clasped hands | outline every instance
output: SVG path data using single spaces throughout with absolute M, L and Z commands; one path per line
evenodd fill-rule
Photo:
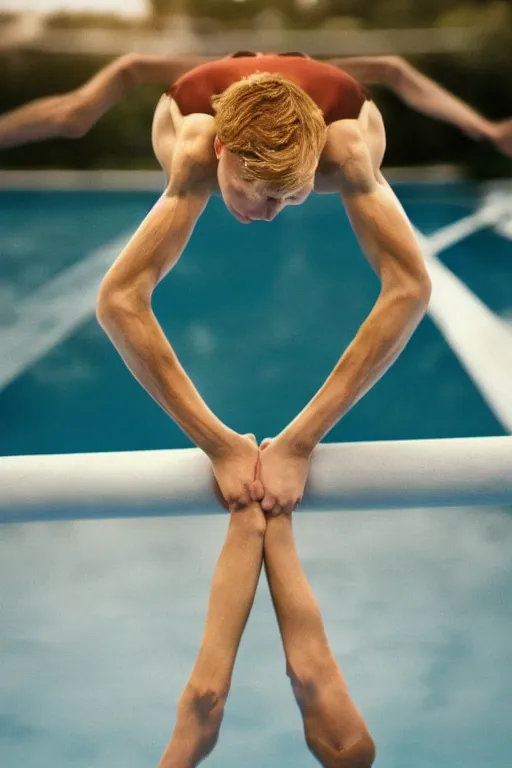
M 309 469 L 311 452 L 297 449 L 283 432 L 273 439 L 265 438 L 259 447 L 254 435 L 236 435 L 226 449 L 210 457 L 214 474 L 220 490 L 221 499 L 230 510 L 242 509 L 257 501 L 267 515 L 289 514 L 299 505 L 302 499 Z

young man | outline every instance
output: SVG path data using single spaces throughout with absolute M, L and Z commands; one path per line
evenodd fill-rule
M 158 768 L 193 768 L 212 751 L 217 741 L 238 648 L 253 602 L 263 560 L 285 652 L 287 673 L 303 719 L 306 742 L 312 753 L 325 768 L 370 768 L 375 758 L 375 747 L 364 720 L 351 699 L 341 672 L 328 644 L 319 609 L 301 566 L 295 547 L 290 513 L 266 518 L 258 503 L 252 503 L 241 511 L 231 507 L 229 527 L 212 582 L 205 629 L 195 666 L 178 703 L 175 729 Z
M 156 106 L 152 135 L 154 151 L 167 177 L 166 189 L 102 282 L 97 305 L 97 318 L 131 371 L 148 392 L 210 458 L 223 498 L 240 508 L 259 500 L 266 512 L 292 511 L 301 501 L 312 450 L 337 421 L 379 380 L 403 349 L 428 308 L 430 281 L 411 227 L 402 208 L 380 171 L 386 140 L 381 113 L 349 71 L 370 82 L 385 81 L 418 109 L 457 124 L 472 135 L 492 137 L 505 150 L 511 152 L 508 122 L 495 127 L 399 60 L 371 59 L 318 62 L 300 54 L 268 55 L 242 53 L 233 57 L 200 63 L 196 60 L 131 56 L 114 62 L 77 92 L 31 104 L 0 118 L 0 148 L 57 135 L 82 136 L 100 116 L 136 86 L 165 79 L 173 83 Z M 227 427 L 210 411 L 184 371 L 151 310 L 152 290 L 179 259 L 211 195 L 221 194 L 230 213 L 242 223 L 273 219 L 286 205 L 300 205 L 312 193 L 339 195 L 363 252 L 381 280 L 381 291 L 373 310 L 323 386 L 301 413 L 271 442 L 260 460 L 257 445 Z

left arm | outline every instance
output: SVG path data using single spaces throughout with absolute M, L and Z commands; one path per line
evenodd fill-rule
M 427 310 L 431 289 L 430 280 L 419 248 L 408 220 L 399 202 L 379 171 L 372 166 L 369 150 L 360 134 L 358 126 L 351 125 L 340 129 L 348 134 L 339 138 L 346 154 L 341 166 L 341 197 L 362 250 L 379 277 L 381 284 L 380 294 L 370 314 L 325 383 L 314 398 L 285 431 L 292 443 L 308 453 L 352 406 L 371 389 L 395 361 L 406 345 Z
M 414 67 L 400 56 L 370 56 L 368 57 L 335 58 L 328 60 L 363 84 L 377 84 L 387 88 L 412 109 L 427 116 L 453 125 L 474 140 L 489 140 L 504 154 L 512 157 L 512 120 L 493 121 L 480 114 L 476 110 Z
M 340 193 L 355 233 L 365 255 L 380 278 L 381 291 L 372 311 L 324 384 L 307 406 L 261 454 L 261 479 L 265 492 L 261 508 L 275 514 L 295 508 L 301 501 L 309 467 L 309 458 L 315 446 L 324 436 L 377 382 L 399 356 L 427 310 L 431 288 L 429 277 L 411 227 L 399 202 L 379 171 L 385 141 L 383 127 L 376 132 L 374 146 L 368 147 L 362 137 L 357 121 L 344 121 L 348 125 L 338 124 L 334 153 L 343 152 L 339 160 L 341 184 Z

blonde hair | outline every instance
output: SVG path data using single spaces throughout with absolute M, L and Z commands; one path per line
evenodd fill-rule
M 243 176 L 245 180 L 261 182 L 265 187 L 283 192 L 292 192 L 313 181 L 316 168 L 325 142 L 327 128 L 321 111 L 312 99 L 303 89 L 279 74 L 255 73 L 234 83 L 221 94 L 212 97 L 217 135 L 224 147 L 240 157 L 244 165 Z

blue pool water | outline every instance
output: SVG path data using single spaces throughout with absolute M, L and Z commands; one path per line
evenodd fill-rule
M 155 766 L 172 729 L 175 702 L 192 666 L 200 638 L 211 576 L 226 528 L 225 515 L 211 517 L 63 523 L 3 527 L 0 538 L 0 765 L 9 768 L 118 768 Z M 295 517 L 299 553 L 323 612 L 331 644 L 377 742 L 379 767 L 392 768 L 484 768 L 507 765 L 511 751 L 512 671 L 509 663 L 512 628 L 512 520 L 509 509 L 300 514 Z M 284 213 L 272 224 L 237 225 L 214 200 L 199 224 L 182 260 L 156 293 L 155 312 L 189 374 L 212 409 L 233 428 L 263 436 L 276 434 L 303 406 L 322 383 L 370 310 L 379 286 L 359 250 L 338 200 L 320 197 Z M 0 192 L 0 362 L 0 455 L 186 447 L 189 441 L 134 382 L 95 322 L 93 301 L 77 320 L 77 303 L 101 278 L 97 257 L 102 248 L 112 260 L 155 199 L 155 192 Z M 509 431 L 480 385 L 475 384 L 433 320 L 427 316 L 397 364 L 328 436 L 332 441 L 496 435 Z M 315 763 L 304 747 L 300 719 L 285 678 L 281 647 L 264 578 L 239 655 L 220 742 L 207 764 L 213 768 L 306 767 Z M 506 213 L 459 236 L 437 256 L 462 281 L 468 300 L 480 299 L 505 324 L 512 311 L 512 213 Z M 412 223 L 430 238 L 476 212 L 485 202 L 489 191 L 464 184 L 401 185 L 396 188 Z M 45 335 L 52 314 L 59 317 L 59 330 L 50 344 Z M 2 377 L 15 356 L 18 375 L 2 384 Z
M 183 258 L 156 292 L 155 311 L 183 364 L 211 408 L 237 431 L 254 431 L 260 437 L 276 434 L 297 414 L 327 376 L 365 318 L 377 296 L 378 282 L 359 250 L 338 200 L 316 197 L 300 208 L 286 210 L 272 225 L 258 223 L 246 228 L 226 216 L 215 199 L 201 220 Z M 134 382 L 96 322 L 92 308 L 81 322 L 0 392 L 0 454 L 120 450 L 187 446 L 188 440 Z M 79 262 L 88 261 L 98 248 L 133 230 L 155 200 L 155 193 L 41 192 L 0 192 L 0 277 L 1 319 L 11 328 L 22 320 L 24 300 Z M 490 435 L 503 434 L 503 428 L 432 321 L 427 317 L 394 368 L 332 431 L 327 439 L 335 441 Z M 440 256 L 493 310 L 504 313 L 512 308 L 510 240 L 488 227 L 454 245 Z M 397 189 L 414 224 L 427 235 L 471 213 L 480 204 L 482 192 L 465 185 L 401 186 Z M 79 278 L 68 282 L 70 312 L 82 287 Z M 42 332 L 37 312 L 25 332 L 32 340 Z M 101 279 L 103 268 L 92 278 Z

